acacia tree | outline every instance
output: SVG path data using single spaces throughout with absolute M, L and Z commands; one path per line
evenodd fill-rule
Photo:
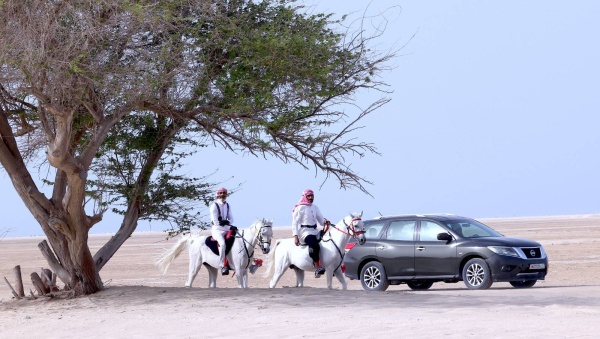
M 0 0 L 0 163 L 7 173 L 20 197 L 42 228 L 64 272 L 61 278 L 79 294 L 92 294 L 104 288 L 99 272 L 135 229 L 140 218 L 172 219 L 193 224 L 197 218 L 188 214 L 174 216 L 178 199 L 192 199 L 207 192 L 211 184 L 172 174 L 178 158 L 190 155 L 183 150 L 200 146 L 213 145 L 231 151 L 278 159 L 305 167 L 312 166 L 338 181 L 341 188 L 357 188 L 366 192 L 363 179 L 348 166 L 346 157 L 378 152 L 372 144 L 356 140 L 352 134 L 362 118 L 389 101 L 383 97 L 351 117 L 339 108 L 352 103 L 356 92 L 366 89 L 385 91 L 385 84 L 378 77 L 395 53 L 371 51 L 368 47 L 381 32 L 366 36 L 362 30 L 345 30 L 342 23 L 325 14 L 309 14 L 290 0 L 244 1 L 240 0 L 98 1 Z M 123 221 L 117 233 L 93 257 L 87 244 L 89 230 L 100 221 L 105 210 L 119 201 L 122 205 Z M 40 154 L 53 175 L 47 181 L 53 188 L 50 198 L 40 191 L 28 168 Z

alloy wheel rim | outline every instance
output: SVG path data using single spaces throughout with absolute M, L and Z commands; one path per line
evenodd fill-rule
M 369 267 L 365 272 L 364 278 L 366 285 L 370 288 L 374 288 L 378 286 L 380 284 L 381 280 L 381 274 L 377 268 L 373 267 Z
M 468 267 L 467 272 L 467 281 L 473 286 L 477 286 L 481 285 L 483 281 L 485 276 L 485 272 L 482 266 L 478 264 L 473 264 Z

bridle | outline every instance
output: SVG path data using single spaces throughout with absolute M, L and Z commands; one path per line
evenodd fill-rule
M 266 239 L 268 238 L 262 236 L 264 227 L 265 228 L 272 228 L 272 225 L 266 225 L 264 219 L 261 223 L 261 226 L 256 233 L 255 237 L 259 242 L 261 246 L 261 248 L 264 248 L 263 245 L 266 244 L 270 246 L 271 242 L 272 239 Z M 242 240 L 244 245 L 244 249 L 248 258 L 248 262 L 246 266 L 247 269 L 250 264 L 250 262 L 254 255 L 254 247 L 251 248 L 252 252 L 251 254 L 250 252 L 246 243 L 247 243 L 243 236 L 243 230 L 240 236 Z
M 365 233 L 365 231 L 364 230 L 356 231 L 356 224 L 363 219 L 360 218 L 362 217 L 353 217 L 350 224 L 346 224 L 345 217 L 342 221 L 346 227 L 346 231 L 343 230 L 339 228 L 334 225 L 332 225 L 333 228 L 341 232 L 354 238 L 355 238 L 360 235 Z
M 338 231 L 342 233 L 350 236 L 356 239 L 360 235 L 365 233 L 365 230 L 356 231 L 356 225 L 362 220 L 361 217 L 352 217 L 350 224 L 346 223 L 345 218 L 341 219 L 346 227 L 346 231 L 337 227 L 333 224 L 331 224 L 331 227 Z M 345 253 L 340 249 L 336 243 L 332 241 L 331 234 L 329 236 L 330 238 L 326 240 L 321 241 L 331 241 L 337 250 L 340 257 L 340 262 L 333 272 L 337 271 L 342 264 L 344 259 Z
M 268 239 L 267 238 L 262 236 L 264 227 L 265 228 L 272 228 L 272 226 L 270 225 L 265 225 L 263 222 L 263 225 L 262 225 L 257 233 L 257 237 L 260 244 L 262 245 L 266 244 L 270 245 L 271 243 L 272 237 Z
M 267 238 L 262 236 L 264 227 L 265 228 L 272 228 L 272 226 L 270 225 L 266 225 L 264 221 L 260 223 L 262 224 L 258 230 L 255 235 L 255 237 L 261 245 L 266 244 L 270 245 L 271 243 L 272 237 L 271 239 L 267 239 Z M 243 239 L 245 244 L 247 241 L 244 239 L 243 234 L 245 232 L 241 231 L 243 232 L 237 236 Z

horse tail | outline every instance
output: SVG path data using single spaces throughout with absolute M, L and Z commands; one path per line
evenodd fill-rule
M 191 241 L 191 237 L 184 235 L 175 245 L 163 253 L 159 258 L 154 261 L 159 270 L 164 274 L 166 273 L 168 269 L 171 264 L 183 251 L 187 246 L 189 241 Z
M 275 252 L 281 240 L 282 239 L 277 239 L 274 246 L 272 247 L 267 256 L 267 265 L 266 270 L 264 274 L 264 277 L 269 278 L 272 273 L 274 265 L 275 259 Z

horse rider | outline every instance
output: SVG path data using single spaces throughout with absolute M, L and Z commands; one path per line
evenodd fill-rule
M 294 206 L 292 216 L 292 229 L 296 247 L 303 243 L 309 246 L 309 255 L 313 261 L 313 265 L 316 267 L 315 274 L 316 279 L 326 272 L 321 264 L 319 256 L 320 252 L 320 232 L 317 228 L 317 223 L 323 227 L 329 224 L 328 219 L 324 218 L 319 209 L 314 203 L 314 192 L 309 189 L 303 191 L 300 201 Z
M 235 226 L 231 225 L 234 221 L 229 204 L 226 200 L 228 193 L 227 189 L 221 187 L 216 190 L 216 200 L 211 204 L 209 209 L 212 223 L 211 235 L 219 243 L 219 252 L 220 260 L 219 265 L 221 268 L 222 275 L 229 275 L 229 267 L 225 264 L 226 252 L 225 235 L 231 230 L 238 230 Z

